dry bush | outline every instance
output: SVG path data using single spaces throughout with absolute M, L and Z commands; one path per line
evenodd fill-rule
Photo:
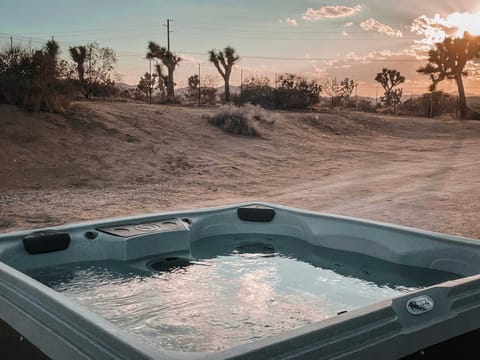
M 277 118 L 277 114 L 272 113 L 267 111 L 258 105 L 254 105 L 247 103 L 240 108 L 243 112 L 249 119 L 257 121 L 262 124 L 270 125 L 274 124 Z
M 16 47 L 8 50 L 0 51 L 0 100 L 9 103 L 21 106 L 30 111 L 37 111 L 41 110 L 53 112 L 64 112 L 74 98 L 75 90 L 69 80 L 61 78 L 57 56 L 58 56 L 58 44 L 53 40 L 48 42 L 42 50 L 38 50 L 33 53 L 28 52 Z
M 257 137 L 261 137 L 261 134 L 256 126 L 248 116 L 248 115 L 234 108 L 230 108 L 228 109 L 223 109 L 217 114 L 209 118 L 208 121 L 211 124 L 219 128 L 228 133 L 236 135 L 248 136 Z

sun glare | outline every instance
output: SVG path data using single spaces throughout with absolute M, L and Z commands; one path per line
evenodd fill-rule
M 473 35 L 480 35 L 480 12 L 474 13 L 460 13 L 456 12 L 448 15 L 446 19 L 448 23 L 456 28 L 455 36 L 462 37 L 465 31 L 466 31 Z

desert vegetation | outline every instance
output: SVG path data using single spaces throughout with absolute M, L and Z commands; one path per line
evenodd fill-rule
M 405 95 L 402 86 L 407 78 L 397 69 L 385 67 L 371 77 L 382 87 L 384 92 L 380 100 L 357 96 L 358 81 L 347 77 L 338 81 L 334 78 L 320 82 L 292 73 L 279 74 L 274 83 L 264 75 L 249 75 L 241 80 L 239 91 L 231 91 L 230 80 L 233 69 L 239 65 L 241 58 L 236 49 L 230 46 L 220 50 L 213 49 L 206 52 L 206 58 L 223 80 L 223 92 L 219 90 L 212 81 L 195 73 L 187 79 L 188 85 L 176 96 L 174 74 L 183 59 L 168 48 L 152 41 L 147 43 L 145 58 L 151 61 L 151 69 L 140 77 L 136 86 L 120 91 L 116 85 L 121 76 L 116 70 L 118 61 L 114 49 L 102 46 L 94 42 L 70 47 L 62 60 L 58 43 L 52 39 L 39 50 L 29 51 L 13 45 L 0 52 L 0 101 L 15 104 L 33 111 L 44 110 L 54 112 L 61 112 L 68 108 L 71 100 L 120 97 L 126 101 L 130 100 L 151 103 L 180 103 L 186 105 L 214 105 L 233 101 L 237 105 L 253 104 L 269 109 L 290 110 L 354 110 L 368 112 L 389 112 L 402 115 L 411 115 L 431 117 L 447 112 L 462 119 L 479 117 L 479 112 L 468 108 L 463 81 L 463 77 L 468 75 L 465 68 L 469 61 L 480 58 L 480 37 L 465 33 L 462 38 L 446 38 L 429 51 L 426 65 L 418 69 L 419 73 L 430 76 L 431 85 L 428 93 L 409 97 Z M 458 101 L 451 95 L 437 91 L 437 85 L 444 80 L 451 80 L 456 83 L 458 91 Z
M 209 59 L 214 65 L 222 77 L 224 81 L 225 87 L 225 102 L 230 102 L 230 87 L 229 83 L 232 70 L 233 66 L 237 63 L 240 58 L 233 47 L 228 46 L 223 50 L 217 51 L 213 49 L 209 51 Z
M 181 61 L 180 57 L 174 54 L 167 48 L 163 47 L 156 43 L 151 41 L 148 45 L 149 50 L 146 55 L 146 59 L 157 59 L 161 61 L 161 63 L 156 63 L 156 67 L 159 81 L 159 87 L 161 90 L 166 87 L 167 100 L 170 102 L 175 102 L 175 90 L 174 73 L 175 69 Z M 164 75 L 162 69 L 161 64 L 163 64 L 167 69 L 167 75 Z
M 260 132 L 257 127 L 249 116 L 240 110 L 236 109 L 229 108 L 218 113 L 208 118 L 208 122 L 213 125 L 219 128 L 228 133 L 236 135 L 259 137 L 260 136 Z
M 381 72 L 377 73 L 375 80 L 380 83 L 383 88 L 385 92 L 383 97 L 380 98 L 381 102 L 387 107 L 393 107 L 393 112 L 395 112 L 396 107 L 401 104 L 401 100 L 403 93 L 403 89 L 398 87 L 401 83 L 405 82 L 405 77 L 400 74 L 400 72 L 394 69 L 383 68 Z
M 116 59 L 114 51 L 109 48 L 101 48 L 95 43 L 69 48 L 71 60 L 59 60 L 59 43 L 52 39 L 46 42 L 42 49 L 30 52 L 19 47 L 12 46 L 0 53 L 0 100 L 7 103 L 18 105 L 28 110 L 33 111 L 43 110 L 51 112 L 63 112 L 76 97 L 80 94 L 87 98 L 94 96 L 101 97 L 110 97 L 118 92 L 115 86 L 115 69 Z
M 109 97 L 117 94 L 117 90 L 115 86 L 115 79 L 119 77 L 115 70 L 117 59 L 113 49 L 106 47 L 101 47 L 95 42 L 82 46 L 70 47 L 69 50 L 73 64 L 66 63 L 67 72 L 65 75 L 67 79 L 73 80 L 85 98 L 100 97 Z
M 7 103 L 19 105 L 31 111 L 45 110 L 55 112 L 63 111 L 69 104 L 73 95 L 73 91 L 72 82 L 65 76 L 66 68 L 65 64 L 60 64 L 58 59 L 59 51 L 58 43 L 52 40 L 47 42 L 41 50 L 30 53 L 17 47 L 12 47 L 8 50 L 0 53 L 0 99 Z
M 436 43 L 436 48 L 429 51 L 427 65 L 417 71 L 430 76 L 432 83 L 429 90 L 434 92 L 439 82 L 448 79 L 456 81 L 458 90 L 460 118 L 465 120 L 468 115 L 468 110 L 463 81 L 463 77 L 469 74 L 463 70 L 468 61 L 480 58 L 480 36 L 472 36 L 466 31 L 462 38 L 457 38 L 453 39 L 448 37 L 442 42 Z

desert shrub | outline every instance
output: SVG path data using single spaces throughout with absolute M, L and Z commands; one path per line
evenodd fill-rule
M 241 109 L 239 109 L 246 117 L 252 121 L 257 122 L 263 125 L 273 125 L 279 116 L 278 114 L 270 112 L 266 110 L 259 105 L 255 105 L 249 103 L 242 105 Z
M 22 106 L 28 110 L 34 111 L 43 110 L 54 112 L 62 112 L 68 107 L 74 95 L 74 90 L 71 81 L 65 79 L 61 79 L 59 74 L 58 53 L 58 45 L 54 40 L 47 42 L 44 48 L 33 53 L 24 51 L 19 48 L 13 47 L 0 53 L 0 99 L 5 102 Z
M 188 85 L 187 92 L 185 95 L 187 102 L 191 104 L 198 104 L 199 98 L 199 90 L 200 92 L 200 104 L 214 104 L 217 98 L 217 89 L 213 85 L 213 80 L 210 78 L 203 78 L 201 82 L 199 77 L 196 73 L 188 78 Z
M 202 86 L 200 89 L 200 103 L 203 104 L 207 104 L 211 105 L 215 104 L 215 103 L 217 99 L 217 89 L 213 87 L 206 86 Z M 189 103 L 197 104 L 198 102 L 198 88 L 197 88 L 195 93 L 191 93 L 187 94 L 186 99 L 187 99 Z
M 374 104 L 370 101 L 365 99 L 361 99 L 363 100 L 358 101 L 357 108 L 359 111 L 366 112 L 374 112 L 376 111 L 375 104 Z
M 107 79 L 102 83 L 98 83 L 92 84 L 92 88 L 91 93 L 93 97 L 104 97 L 102 98 L 113 97 L 119 95 L 120 91 L 115 85 L 115 81 L 111 80 L 112 79 Z
M 114 79 L 119 77 L 116 71 L 117 58 L 114 50 L 107 47 L 101 47 L 95 42 L 81 46 L 69 47 L 70 56 L 73 62 L 69 66 L 67 65 L 69 76 L 74 79 L 79 92 L 81 92 L 85 98 L 96 97 L 108 97 L 118 94 Z
M 57 80 L 46 87 L 42 87 L 37 84 L 32 85 L 25 89 L 21 97 L 21 104 L 27 111 L 45 111 L 57 113 L 61 113 L 67 110 L 69 107 L 75 92 L 75 89 L 73 85 L 67 81 L 63 80 Z
M 21 104 L 23 94 L 25 90 L 29 85 L 32 69 L 32 56 L 18 47 L 14 47 L 6 51 L 0 52 L 0 99 L 5 102 L 13 104 Z
M 416 99 L 410 98 L 400 105 L 399 109 L 402 114 L 415 115 L 419 116 L 432 117 L 438 116 L 445 113 L 454 113 L 456 109 L 457 103 L 456 97 L 441 91 L 436 91 L 431 93 L 426 93 Z
M 243 81 L 241 95 L 237 96 L 234 100 L 237 105 L 248 103 L 255 105 L 259 105 L 263 107 L 271 108 L 275 106 L 275 89 L 270 86 L 270 80 L 265 76 L 260 76 L 250 75 Z
M 279 85 L 275 92 L 275 103 L 277 108 L 282 109 L 305 109 L 320 102 L 320 93 L 322 89 L 321 85 L 314 81 L 309 82 L 303 78 L 293 74 L 280 75 Z
M 243 113 L 238 110 L 234 110 L 228 109 L 229 110 L 224 110 L 213 116 L 208 119 L 209 123 L 219 128 L 228 133 L 236 135 L 259 137 L 260 136 L 260 132 L 250 119 Z
M 277 88 L 270 87 L 269 79 L 263 76 L 249 76 L 242 85 L 241 95 L 237 95 L 232 98 L 235 104 L 240 105 L 249 103 L 255 105 L 259 105 L 266 108 L 289 109 L 306 109 L 318 103 L 320 100 L 319 96 L 322 89 L 321 85 L 314 81 L 309 81 L 299 76 L 292 74 L 285 74 L 280 76 Z
M 470 108 L 468 115 L 468 119 L 473 120 L 480 120 L 480 112 L 479 112 L 475 110 L 471 110 Z
M 269 86 L 247 85 L 243 85 L 241 96 L 237 96 L 237 103 L 242 104 L 249 103 L 255 105 L 259 105 L 267 108 L 271 108 L 275 107 L 275 89 Z

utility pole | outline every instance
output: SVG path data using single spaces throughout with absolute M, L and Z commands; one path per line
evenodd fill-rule
M 277 90 L 278 84 L 278 73 L 275 73 L 275 90 Z
M 10 50 L 13 54 L 13 38 L 14 37 L 10 36 Z
M 164 24 L 167 28 L 167 49 L 169 53 L 170 51 L 170 32 L 171 34 L 170 27 L 170 22 L 174 20 L 170 19 L 167 19 L 167 23 L 166 25 Z
M 375 103 L 375 108 L 377 111 L 378 107 L 378 85 L 376 88 Z

